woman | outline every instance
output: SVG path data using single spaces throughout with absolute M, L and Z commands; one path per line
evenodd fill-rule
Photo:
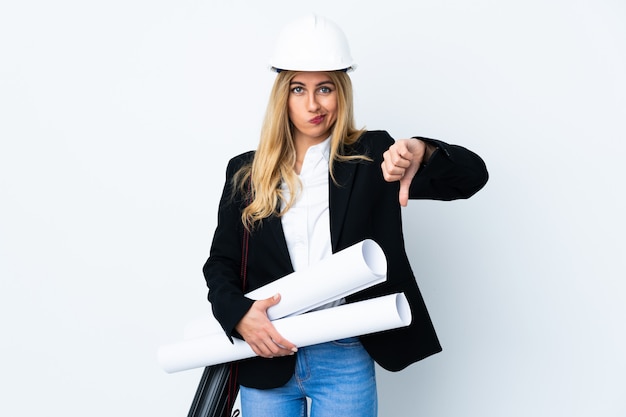
M 396 371 L 441 350 L 439 343 L 404 250 L 400 209 L 409 198 L 448 200 L 470 197 L 485 185 L 488 175 L 483 160 L 469 150 L 439 141 L 418 137 L 395 141 L 384 131 L 356 130 L 353 114 L 352 89 L 348 72 L 354 68 L 344 33 L 329 20 L 313 16 L 289 24 L 281 34 L 272 64 L 278 74 L 272 90 L 257 150 L 237 156 L 229 162 L 219 210 L 219 219 L 204 272 L 214 314 L 228 336 L 243 338 L 259 357 L 239 363 L 242 409 L 244 417 L 306 416 L 306 398 L 310 399 L 312 416 L 377 416 L 377 406 L 374 361 L 387 370 Z M 403 291 L 411 307 L 413 320 L 410 326 L 396 330 L 307 347 L 296 346 L 277 332 L 267 317 L 266 309 L 280 302 L 280 295 L 261 301 L 247 300 L 241 287 L 240 270 L 244 262 L 247 272 L 247 292 L 295 271 L 300 270 L 364 239 L 373 239 L 382 247 L 388 262 L 387 282 L 341 300 L 351 302 Z M 249 233 L 247 260 L 242 260 L 242 241 L 245 230 Z

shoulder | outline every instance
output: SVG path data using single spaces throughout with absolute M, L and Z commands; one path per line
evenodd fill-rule
M 384 130 L 368 130 L 363 133 L 358 139 L 358 143 L 362 143 L 385 144 L 389 144 L 394 142 L 394 139 L 390 136 L 388 132 Z
M 241 166 L 246 164 L 252 162 L 253 159 L 255 154 L 255 151 L 249 151 L 242 153 L 231 158 L 228 165 L 232 165 Z
M 362 134 L 354 145 L 354 152 L 365 155 L 375 160 L 381 158 L 383 153 L 395 142 L 388 132 L 383 130 L 374 130 L 370 131 L 366 131 Z
M 241 154 L 235 156 L 230 159 L 227 166 L 227 175 L 231 176 L 245 166 L 252 163 L 253 159 L 254 159 L 255 151 L 248 151 Z

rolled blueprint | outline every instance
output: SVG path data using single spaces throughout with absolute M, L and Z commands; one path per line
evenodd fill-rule
M 269 298 L 277 293 L 281 293 L 281 301 L 267 310 L 270 321 L 312 310 L 318 307 L 370 287 L 386 280 L 387 263 L 384 253 L 378 244 L 370 239 L 366 239 L 332 255 L 324 259 L 305 270 L 292 273 L 246 294 L 246 297 L 256 300 Z M 184 331 L 184 338 L 189 339 L 204 336 L 222 331 L 220 326 L 212 315 L 188 323 Z
M 274 326 L 285 338 L 300 347 L 408 326 L 411 321 L 411 312 L 406 298 L 403 293 L 398 293 L 289 317 L 273 321 Z M 256 356 L 248 344 L 240 339 L 234 339 L 234 345 L 221 333 L 217 333 L 163 346 L 159 349 L 158 358 L 161 367 L 169 373 L 209 366 Z

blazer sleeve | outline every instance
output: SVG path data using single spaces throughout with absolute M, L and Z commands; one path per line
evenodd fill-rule
M 243 199 L 232 190 L 232 179 L 234 175 L 246 160 L 245 154 L 234 158 L 229 162 L 226 172 L 226 179 L 219 205 L 218 214 L 218 222 L 212 242 L 208 259 L 204 265 L 203 272 L 209 290 L 208 297 L 214 315 L 231 340 L 233 335 L 237 335 L 233 329 L 250 308 L 254 301 L 245 297 L 242 287 L 241 275 L 243 226 L 241 220 L 241 210 L 243 206 Z
M 442 141 L 421 137 L 413 137 L 438 147 L 428 162 L 422 165 L 414 178 L 410 187 L 409 193 L 410 199 L 430 199 L 447 201 L 457 199 L 467 199 L 484 187 L 488 180 L 489 176 L 485 163 L 477 154 L 461 146 L 448 144 Z

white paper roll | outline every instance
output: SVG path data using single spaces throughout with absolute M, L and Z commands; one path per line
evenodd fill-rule
M 386 280 L 386 258 L 380 246 L 372 240 L 367 239 L 334 254 L 303 271 L 295 272 L 247 294 L 247 297 L 255 300 L 266 299 L 277 293 L 281 293 L 281 302 L 267 310 L 270 320 L 274 320 L 308 311 L 328 303 L 342 298 L 378 283 Z
M 378 244 L 370 239 L 366 239 L 332 255 L 305 270 L 292 273 L 273 282 L 246 294 L 248 298 L 255 300 L 270 298 L 277 293 L 281 294 L 281 302 L 267 310 L 270 321 L 312 310 L 323 305 L 370 287 L 386 280 L 387 263 L 384 253 Z M 212 315 L 207 316 L 188 323 L 184 331 L 184 339 L 190 339 L 204 336 L 222 331 L 221 327 Z
M 300 347 L 407 326 L 411 321 L 410 309 L 404 294 L 399 293 L 372 299 L 276 320 L 272 323 L 284 337 Z M 158 358 L 161 367 L 169 373 L 254 357 L 255 354 L 247 343 L 236 338 L 233 345 L 224 334 L 219 333 L 187 340 L 177 343 L 163 346 L 159 349 Z

